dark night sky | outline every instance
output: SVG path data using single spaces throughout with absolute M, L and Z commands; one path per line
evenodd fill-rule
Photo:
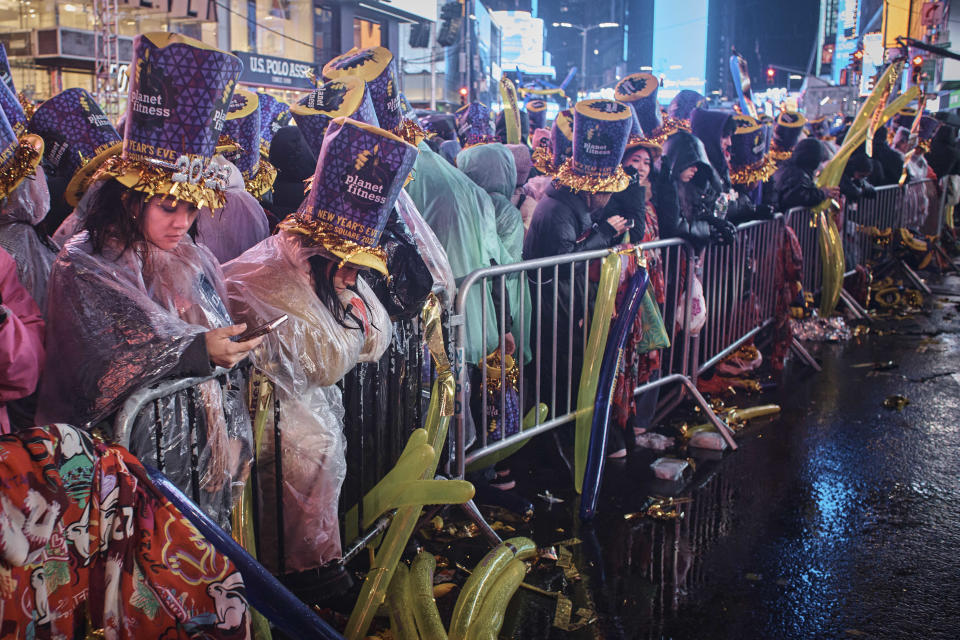
M 735 14 L 735 29 L 733 44 L 748 61 L 754 82 L 761 82 L 764 68 L 769 64 L 779 65 L 805 69 L 816 37 L 819 18 L 819 3 L 812 0 L 711 0 L 720 3 L 721 10 L 731 4 Z

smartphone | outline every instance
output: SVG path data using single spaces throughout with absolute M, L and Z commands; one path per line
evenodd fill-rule
M 241 334 L 232 338 L 236 342 L 244 342 L 267 334 L 273 331 L 288 320 L 288 315 L 284 314 L 264 324 L 254 328 L 248 329 Z

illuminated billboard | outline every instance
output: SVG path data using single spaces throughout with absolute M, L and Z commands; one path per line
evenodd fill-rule
M 504 71 L 520 71 L 527 74 L 544 74 L 553 75 L 553 68 L 544 66 L 544 23 L 542 19 L 532 17 L 529 12 L 515 11 L 496 11 L 491 13 L 501 29 L 501 66 Z
M 688 89 L 705 94 L 707 26 L 709 0 L 687 0 L 683 2 L 654 2 L 653 42 L 653 73 L 663 81 L 657 96 L 663 101 L 669 101 L 679 90 Z

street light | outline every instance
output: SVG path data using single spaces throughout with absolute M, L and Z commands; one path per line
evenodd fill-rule
M 565 22 L 553 22 L 552 26 L 557 27 L 570 28 L 580 30 L 582 41 L 581 70 L 583 76 L 583 80 L 582 84 L 584 93 L 586 93 L 586 82 L 587 78 L 586 69 L 587 39 L 588 32 L 594 29 L 607 28 L 616 28 L 621 25 L 616 22 L 604 22 L 585 27 Z

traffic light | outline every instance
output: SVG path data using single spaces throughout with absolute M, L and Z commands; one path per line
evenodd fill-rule
M 924 61 L 923 55 L 916 55 L 911 59 L 912 77 L 913 84 L 920 84 L 922 80 L 922 68 Z
M 467 101 L 468 89 L 465 85 L 459 89 L 460 101 L 460 105 L 466 105 Z
M 773 85 L 774 83 L 776 72 L 773 67 L 768 67 L 766 71 L 766 79 L 768 85 Z
M 441 21 L 437 30 L 437 44 L 443 47 L 447 47 L 452 45 L 457 41 L 463 20 L 462 13 L 462 5 L 458 2 L 448 2 L 441 7 L 440 15 Z
M 862 64 L 864 56 L 864 53 L 862 49 L 858 49 L 850 55 L 850 66 L 852 71 L 859 74 L 862 70 Z

